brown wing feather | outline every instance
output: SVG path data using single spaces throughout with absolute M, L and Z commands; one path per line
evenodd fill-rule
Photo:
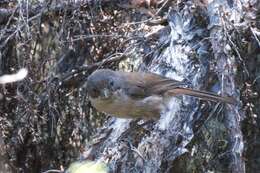
M 140 94 L 140 97 L 145 97 L 153 95 L 161 95 L 168 91 L 177 87 L 183 86 L 183 82 L 178 81 L 164 77 L 160 76 L 156 74 L 151 73 L 135 72 L 130 73 L 124 72 L 123 74 L 122 72 L 125 81 L 130 85 L 126 85 L 132 87 L 130 88 L 134 88 L 135 94 L 138 95 Z M 130 93 L 134 93 L 132 92 L 128 93 L 131 95 Z
M 227 102 L 225 103 L 235 104 L 235 102 L 234 98 L 230 97 L 223 97 L 211 92 L 203 91 L 181 87 L 185 85 L 184 84 L 183 82 L 167 78 L 156 74 L 148 73 L 134 72 L 130 73 L 124 72 L 123 74 L 124 80 L 127 80 L 128 85 L 126 86 L 130 86 L 127 91 L 128 95 L 136 97 L 141 98 L 147 97 L 153 95 L 163 95 L 166 93 L 173 96 L 178 95 L 188 95 L 198 97 L 205 100 L 216 101 Z

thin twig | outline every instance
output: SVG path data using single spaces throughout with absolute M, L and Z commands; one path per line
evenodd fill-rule
M 256 32 L 251 26 L 250 29 L 253 34 L 255 38 L 258 43 L 258 44 L 260 48 L 260 41 L 257 36 L 256 33 Z

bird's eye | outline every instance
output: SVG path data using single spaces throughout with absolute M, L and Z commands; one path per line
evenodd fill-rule
M 94 93 L 98 93 L 98 91 L 95 87 L 93 90 Z
M 110 81 L 109 84 L 109 85 L 113 87 L 114 85 L 114 81 Z

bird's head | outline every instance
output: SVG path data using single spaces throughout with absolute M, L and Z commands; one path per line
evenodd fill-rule
M 108 98 L 113 94 L 112 92 L 116 90 L 118 88 L 118 84 L 119 78 L 117 72 L 107 69 L 99 69 L 101 70 L 97 70 L 91 74 L 88 78 L 87 83 L 87 90 L 90 97 L 95 98 L 100 97 L 104 98 Z

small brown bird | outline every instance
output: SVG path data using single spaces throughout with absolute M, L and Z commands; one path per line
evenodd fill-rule
M 117 117 L 126 118 L 133 118 L 156 119 L 160 117 L 160 113 L 164 112 L 171 97 L 182 95 L 187 95 L 197 97 L 206 100 L 217 102 L 223 102 L 231 104 L 235 104 L 235 100 L 231 97 L 223 97 L 210 92 L 203 91 L 185 88 L 183 82 L 178 81 L 155 74 L 142 72 L 130 72 L 114 71 L 107 69 L 100 69 L 91 74 L 88 78 L 87 83 L 87 90 L 90 97 L 91 104 L 99 111 L 111 114 Z

